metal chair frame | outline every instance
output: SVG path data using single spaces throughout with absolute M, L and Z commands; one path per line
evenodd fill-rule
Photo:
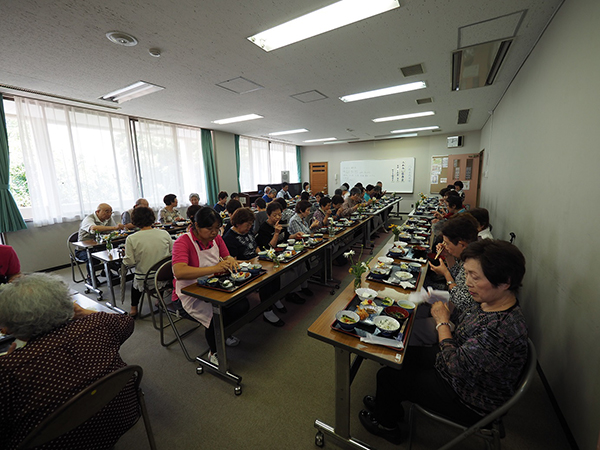
M 73 248 L 72 243 L 78 241 L 78 230 L 69 236 L 67 240 L 67 248 L 69 252 L 70 262 L 72 274 L 72 278 L 74 283 L 80 283 L 85 281 L 85 276 L 80 266 L 82 264 L 87 265 L 87 262 L 78 258 L 75 253 Z M 78 269 L 81 277 L 78 281 L 75 276 L 75 265 Z
M 96 381 L 69 400 L 48 416 L 20 443 L 18 450 L 24 450 L 38 447 L 55 439 L 67 433 L 81 425 L 94 416 L 119 394 L 135 375 L 135 387 L 149 443 L 151 450 L 157 450 L 146 406 L 143 392 L 140 387 L 143 371 L 141 367 L 136 365 L 130 365 L 117 370 Z
M 173 276 L 171 264 L 171 258 L 170 258 L 159 267 L 154 276 L 155 291 L 159 302 L 159 327 L 161 343 L 162 347 L 168 347 L 177 341 L 180 345 L 187 359 L 191 362 L 197 358 L 191 357 L 182 339 L 202 326 L 184 311 L 182 316 L 179 311 L 172 310 L 166 302 L 163 295 L 165 291 L 159 288 L 159 283 L 173 280 Z M 176 323 L 184 319 L 194 322 L 197 325 L 181 334 L 177 328 Z M 164 330 L 170 325 L 176 337 L 168 342 L 165 342 Z M 167 318 L 168 324 L 164 324 L 163 314 Z
M 465 426 L 450 420 L 416 404 L 411 405 L 409 416 L 410 429 L 409 442 L 409 450 L 412 448 L 412 441 L 414 432 L 416 413 L 418 411 L 430 418 L 438 421 L 455 428 L 462 430 L 461 434 L 443 446 L 438 450 L 447 450 L 454 447 L 472 434 L 484 439 L 488 449 L 500 450 L 501 446 L 501 439 L 505 437 L 505 431 L 502 419 L 508 412 L 523 396 L 532 382 L 535 373 L 537 362 L 537 356 L 534 344 L 528 338 L 528 354 L 527 361 L 515 392 L 511 398 L 500 407 L 483 418 L 472 426 Z

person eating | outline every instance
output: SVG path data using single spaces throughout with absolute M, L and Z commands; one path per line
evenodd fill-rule
M 231 216 L 231 227 L 228 232 L 224 235 L 223 239 L 231 255 L 238 260 L 248 261 L 254 258 L 258 255 L 258 248 L 254 234 L 251 232 L 254 225 L 255 215 L 251 209 L 247 208 L 239 208 Z M 280 284 L 278 278 L 259 289 L 259 295 L 262 301 L 269 298 L 280 289 Z M 270 324 L 277 327 L 282 327 L 285 323 L 270 308 L 263 313 L 263 319 Z M 274 305 L 279 311 L 283 312 L 287 311 L 284 305 L 278 300 Z
M 489 213 L 487 209 L 483 208 L 476 208 L 469 210 L 469 214 L 471 214 L 477 221 L 479 225 L 478 228 L 478 239 L 494 239 L 491 231 L 492 227 L 489 221 Z
M 226 211 L 226 207 L 228 196 L 227 192 L 223 191 L 220 191 L 218 195 L 218 202 L 214 205 L 214 209 L 219 213 Z
M 350 192 L 350 196 L 345 200 L 342 206 L 338 212 L 339 217 L 349 217 L 352 213 L 356 211 L 361 204 L 361 187 L 353 187 Z
M 136 202 L 134 206 L 130 209 L 122 213 L 121 218 L 122 223 L 127 226 L 128 225 L 132 223 L 131 216 L 132 213 L 134 209 L 140 206 L 145 207 L 149 207 L 149 204 L 147 200 L 143 198 L 139 198 Z
M 318 222 L 318 226 L 322 228 L 328 226 L 328 220 L 331 215 L 331 206 L 332 200 L 327 197 L 322 197 L 319 203 L 319 208 L 314 212 L 313 219 Z
M 89 215 L 81 222 L 78 234 L 78 241 L 95 240 L 95 233 L 102 233 L 123 230 L 127 228 L 125 225 L 116 223 L 112 217 L 112 208 L 109 204 L 101 203 L 98 206 L 95 212 Z M 88 261 L 88 254 L 86 250 L 76 250 L 75 252 L 78 259 L 84 261 Z M 132 229 L 133 225 L 130 224 Z
M 310 215 L 311 205 L 309 201 L 302 200 L 296 204 L 295 210 L 295 214 L 290 220 L 288 229 L 290 234 L 295 235 L 300 235 L 300 238 L 302 238 L 302 234 L 310 234 L 314 229 L 319 227 L 319 221 L 314 219 L 310 225 L 305 223 L 306 218 Z
M 165 202 L 165 207 L 160 210 L 159 215 L 159 220 L 161 224 L 165 225 L 169 225 L 175 222 L 184 220 L 181 216 L 179 212 L 176 208 L 178 204 L 178 200 L 175 194 L 167 194 L 163 199 L 164 204 Z
M 517 295 L 518 290 L 525 273 L 525 258 L 516 247 L 505 241 L 485 239 L 471 243 L 462 253 L 466 276 L 466 284 L 474 300 L 472 304 L 461 312 L 455 330 L 450 324 L 450 312 L 443 302 L 434 303 L 431 310 L 436 326 L 438 347 L 414 347 L 407 353 L 401 370 L 385 367 L 377 373 L 376 396 L 367 396 L 362 400 L 367 408 L 359 412 L 359 421 L 370 432 L 398 445 L 406 437 L 400 426 L 404 419 L 403 401 L 411 401 L 468 427 L 502 405 L 512 397 L 527 360 L 527 328 Z
M 192 223 L 192 229 L 177 239 L 173 246 L 172 265 L 175 282 L 175 288 L 173 292 L 173 301 L 181 300 L 182 305 L 186 312 L 205 327 L 205 335 L 209 348 L 208 361 L 217 366 L 218 361 L 212 304 L 208 302 L 183 294 L 182 289 L 197 282 L 198 277 L 211 277 L 216 273 L 226 272 L 230 270 L 238 270 L 238 265 L 235 258 L 231 257 L 225 243 L 219 233 L 222 224 L 222 220 L 218 212 L 209 207 L 203 207 L 196 214 Z M 223 310 L 223 320 L 225 326 L 242 316 L 249 310 L 248 299 L 244 299 Z M 239 339 L 234 336 L 226 338 L 226 345 L 234 346 L 239 344 Z
M 14 342 L 6 355 L 0 357 L 0 449 L 13 450 L 47 417 L 88 386 L 109 374 L 127 365 L 119 354 L 120 347 L 134 332 L 134 320 L 127 315 L 98 312 L 82 308 L 74 302 L 68 286 L 57 277 L 42 272 L 23 276 L 0 288 L 0 330 L 27 343 L 19 349 Z M 136 423 L 140 415 L 135 385 L 131 381 L 113 400 L 87 421 L 68 433 L 56 438 L 42 448 L 67 450 L 112 448 L 123 434 Z
M 270 186 L 266 186 L 264 190 L 263 200 L 267 203 L 270 203 L 273 199 L 270 194 L 272 189 Z
M 285 200 L 291 200 L 292 198 L 291 194 L 289 192 L 289 183 L 285 182 L 283 183 L 282 184 L 282 188 L 277 194 L 277 198 L 282 198 Z
M 171 255 L 173 245 L 173 241 L 170 234 L 164 230 L 152 227 L 156 218 L 154 212 L 150 208 L 141 206 L 133 210 L 132 219 L 132 223 L 140 230 L 127 238 L 125 242 L 125 256 L 122 263 L 128 266 L 135 266 L 135 274 L 131 291 L 131 305 L 130 316 L 135 317 L 138 315 L 138 307 L 142 294 L 145 289 L 144 282 L 147 273 L 152 266 L 163 259 Z
M 189 200 L 191 205 L 199 205 L 200 197 L 198 193 L 191 193 L 189 196 Z

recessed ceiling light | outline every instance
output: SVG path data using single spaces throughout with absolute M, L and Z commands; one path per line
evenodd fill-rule
M 269 133 L 269 136 L 279 136 L 293 134 L 308 132 L 309 130 L 302 128 L 304 129 L 299 129 L 283 131 L 277 132 Z
M 264 118 L 264 117 L 257 114 L 250 114 L 246 115 L 229 118 L 212 121 L 212 123 L 219 124 L 228 124 L 232 123 L 245 121 Z
M 315 139 L 303 141 L 305 143 L 324 142 L 337 140 L 337 138 L 333 137 L 328 137 L 330 138 L 325 138 Z
M 413 128 L 409 129 L 395 130 L 391 131 L 391 133 L 408 133 L 422 131 L 435 130 L 439 129 L 439 126 L 429 126 L 427 127 Z
M 340 97 L 340 101 L 341 100 L 345 102 L 350 102 L 372 98 L 389 95 L 421 89 L 426 88 L 426 83 L 423 81 L 415 82 L 396 86 L 379 89 Z
M 138 42 L 136 38 L 126 33 L 117 31 L 111 31 L 106 33 L 106 37 L 112 42 L 119 45 L 128 46 L 135 46 Z
M 435 113 L 432 111 L 425 111 L 425 112 L 406 114 L 402 115 L 385 117 L 373 119 L 372 121 L 375 122 L 383 122 L 406 119 L 422 117 L 434 115 Z
M 122 88 L 102 96 L 101 99 L 121 103 L 146 95 L 165 89 L 163 87 L 142 81 L 139 81 L 124 88 Z
M 343 0 L 269 29 L 247 38 L 249 40 L 267 52 L 326 32 L 382 13 L 400 7 L 399 0 Z

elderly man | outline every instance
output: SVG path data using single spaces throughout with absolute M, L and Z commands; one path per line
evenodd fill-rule
M 270 186 L 266 186 L 264 190 L 264 194 L 262 198 L 264 199 L 266 203 L 270 203 L 271 202 L 273 198 L 270 195 L 272 189 Z
M 289 192 L 289 185 L 286 181 L 282 184 L 282 188 L 277 194 L 277 198 L 282 198 L 286 200 L 291 200 L 292 198 L 291 194 Z
M 126 229 L 131 229 L 135 228 L 132 223 L 131 216 L 132 213 L 134 209 L 140 206 L 147 207 L 149 207 L 149 204 L 147 200 L 143 198 L 139 198 L 136 202 L 134 206 L 130 209 L 122 213 L 121 217 L 122 223 L 128 228 Z
M 105 203 L 98 204 L 98 206 L 96 211 L 85 218 L 81 223 L 78 237 L 79 241 L 90 240 L 94 240 L 96 231 L 102 233 L 125 229 L 127 227 L 122 224 L 117 224 L 112 217 L 112 207 Z M 76 250 L 76 256 L 83 261 L 88 261 L 88 253 L 84 250 Z

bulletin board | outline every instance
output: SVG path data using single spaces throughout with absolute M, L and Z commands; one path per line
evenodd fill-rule
M 369 184 L 375 185 L 377 181 L 383 182 L 383 189 L 389 192 L 408 193 L 414 193 L 415 158 L 413 157 L 388 160 L 372 160 L 350 161 L 342 161 L 340 164 L 341 183 L 345 182 L 349 184 L 351 188 L 359 181 L 365 186 Z
M 430 176 L 430 193 L 435 194 L 439 193 L 440 190 L 448 186 L 448 184 L 454 184 L 451 174 L 449 166 L 449 155 L 440 155 L 432 157 Z

